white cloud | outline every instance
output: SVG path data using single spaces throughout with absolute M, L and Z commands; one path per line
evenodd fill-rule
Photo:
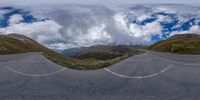
M 176 9 L 175 11 L 173 8 L 165 6 L 162 5 L 162 6 L 159 5 L 155 7 L 156 11 L 157 12 L 161 12 L 172 13 L 176 13 Z
M 30 23 L 19 23 L 19 21 L 23 19 L 21 15 L 13 15 L 9 21 L 11 25 L 5 28 L 0 28 L 0 32 L 3 34 L 16 33 L 22 34 L 34 39 L 39 42 L 50 48 L 55 49 L 62 49 L 75 47 L 82 46 L 89 46 L 99 44 L 106 44 L 110 43 L 123 44 L 148 44 L 152 42 L 151 38 L 154 35 L 162 35 L 162 27 L 160 23 L 161 22 L 171 23 L 175 20 L 169 16 L 159 15 L 154 15 L 157 19 L 156 21 L 142 25 L 137 24 L 132 21 L 136 20 L 142 21 L 148 18 L 155 17 L 151 15 L 157 12 L 163 11 L 167 13 L 176 13 L 179 21 L 178 25 L 173 28 L 180 27 L 184 22 L 188 21 L 189 18 L 181 16 L 183 13 L 179 14 L 179 11 L 185 12 L 181 7 L 176 8 L 176 6 L 171 7 L 162 5 L 144 6 L 146 7 L 141 6 L 133 7 L 132 9 L 125 7 L 126 8 L 121 7 L 119 11 L 111 7 L 101 6 L 81 6 L 73 5 L 68 6 L 64 6 L 48 7 L 33 7 L 33 12 L 30 14 L 34 14 L 34 17 L 40 19 L 47 18 L 50 20 Z M 171 34 L 179 34 L 188 32 L 193 33 L 198 33 L 200 29 L 198 25 L 192 27 L 187 31 L 176 31 Z M 195 9 L 190 8 L 191 12 Z M 197 19 L 196 24 L 199 22 Z M 30 6 L 29 10 L 32 10 Z M 187 12 L 189 13 L 189 9 Z M 200 18 L 200 17 L 196 17 L 200 19 Z
M 168 23 L 172 23 L 174 21 L 171 17 L 162 15 L 157 15 L 156 18 L 157 16 L 157 21 L 162 22 Z
M 1 20 L 4 16 L 3 15 L 8 12 L 10 11 L 6 10 L 0 10 L 0 18 Z
M 135 36 L 133 37 L 141 38 L 144 40 L 142 41 L 151 42 L 151 36 L 155 35 L 158 34 L 156 35 L 161 35 L 162 33 L 161 31 L 162 29 L 159 22 L 155 21 L 156 22 L 149 23 L 143 26 L 135 25 L 137 24 L 131 24 L 130 26 L 130 30 L 129 28 L 130 32 Z
M 127 23 L 129 22 L 126 22 L 125 17 L 124 15 L 117 15 L 114 17 L 117 23 L 119 28 L 123 29 L 126 33 L 128 33 L 127 37 L 128 36 L 130 36 L 134 39 L 137 38 L 141 41 L 138 41 L 140 44 L 147 43 L 151 42 L 151 37 L 152 35 L 156 35 L 156 34 L 160 35 L 162 34 L 161 29 L 162 31 L 162 28 L 159 22 L 157 21 L 151 22 L 153 23 L 148 23 L 145 25 L 140 25 L 132 23 L 128 24 Z
M 68 48 L 73 48 L 75 46 L 71 44 L 61 43 L 55 43 L 57 42 L 49 44 L 46 46 L 48 47 L 55 50 L 62 50 Z
M 88 46 L 100 44 L 110 43 L 112 41 L 112 37 L 105 31 L 105 25 L 102 25 L 98 26 L 94 26 L 89 29 L 88 28 L 88 33 L 79 35 L 77 36 L 76 37 L 74 41 L 76 43 L 83 46 Z
M 120 14 L 116 14 L 114 17 L 115 22 L 116 20 L 117 25 L 119 25 L 119 27 L 123 29 L 127 29 L 127 22 L 125 20 L 126 15 L 123 14 L 125 13 L 118 13 Z
M 19 24 L 19 22 L 23 20 L 23 17 L 20 15 L 16 14 L 12 16 L 11 17 L 9 20 L 9 24 L 11 25 L 15 24 Z
M 190 33 L 195 34 L 200 34 L 200 26 L 196 25 L 192 26 L 189 30 L 185 31 L 175 31 L 170 34 L 170 36 L 172 36 L 176 34 L 186 34 Z
M 148 15 L 142 15 L 137 18 L 139 21 L 142 21 L 148 18 L 150 18 L 150 16 Z
M 30 23 L 14 23 L 19 21 L 17 20 L 12 20 L 10 26 L 9 26 L 5 28 L 0 28 L 0 33 L 5 34 L 16 33 L 24 35 L 36 40 L 37 41 L 47 46 L 48 46 L 49 41 L 62 40 L 62 38 L 59 33 L 59 29 L 63 27 L 61 26 L 55 22 L 54 21 L 50 21 L 50 20 L 38 22 Z

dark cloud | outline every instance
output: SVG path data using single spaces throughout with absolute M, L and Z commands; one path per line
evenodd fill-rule
M 50 48 L 55 49 L 64 49 L 74 47 L 85 46 L 89 46 L 99 44 L 107 44 L 111 43 L 122 44 L 149 44 L 158 40 L 169 37 L 170 35 L 188 32 L 199 32 L 200 28 L 200 8 L 191 6 L 183 5 L 173 5 L 140 5 L 118 6 L 98 6 L 74 5 L 70 5 L 38 6 L 20 7 L 24 10 L 30 11 L 29 15 L 31 14 L 34 18 L 39 19 L 47 19 L 43 21 L 41 20 L 31 23 L 27 23 L 23 22 L 19 23 L 23 18 L 23 14 L 21 15 L 17 13 L 11 16 L 8 20 L 10 26 L 6 27 L 0 28 L 0 32 L 5 34 L 14 33 L 12 32 L 23 34 L 34 39 Z M 5 12 L 1 10 L 0 15 Z M 174 23 L 175 20 L 178 20 L 178 22 Z M 193 19 L 194 16 L 195 22 Z M 193 15 L 193 17 L 190 16 Z

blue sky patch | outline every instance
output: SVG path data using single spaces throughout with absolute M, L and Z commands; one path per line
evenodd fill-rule
M 24 20 L 22 20 L 19 22 L 26 23 L 31 23 L 35 22 L 49 20 L 47 19 L 38 19 L 33 16 L 30 11 L 24 11 L 23 9 L 19 9 L 11 7 L 1 7 L 0 10 L 10 10 L 4 14 L 2 19 L 0 19 L 0 27 L 8 27 L 9 25 L 9 20 L 11 17 L 12 16 L 16 14 L 21 15 L 23 19 Z

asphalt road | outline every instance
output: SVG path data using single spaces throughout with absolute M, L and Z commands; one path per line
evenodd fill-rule
M 8 55 L 0 56 L 0 100 L 200 100 L 200 56 L 192 56 L 182 55 L 168 54 L 152 52 L 148 52 L 143 54 L 132 57 L 105 69 L 94 70 L 92 71 L 83 71 L 68 69 L 51 62 L 44 57 L 37 53 L 30 53 L 14 55 Z

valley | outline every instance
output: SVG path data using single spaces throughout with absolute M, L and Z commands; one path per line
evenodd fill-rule
M 22 35 L 14 34 L 10 34 L 12 35 L 1 35 L 0 38 L 0 48 L 2 48 L 0 52 L 0 54 L 6 55 L 7 54 L 14 54 L 32 52 L 41 52 L 43 56 L 44 56 L 50 60 L 62 66 L 74 69 L 85 70 L 92 70 L 107 67 L 118 62 L 122 61 L 122 60 L 132 56 L 135 55 L 143 53 L 143 51 L 138 50 L 138 49 L 137 45 L 136 48 L 129 46 L 122 45 L 120 46 L 98 46 L 101 47 L 105 47 L 100 49 L 99 49 L 95 47 L 92 49 L 101 50 L 101 52 L 88 52 L 90 50 L 87 50 L 87 52 L 82 58 L 83 59 L 72 58 L 74 57 L 68 57 L 55 52 L 56 51 L 51 50 L 31 39 Z

